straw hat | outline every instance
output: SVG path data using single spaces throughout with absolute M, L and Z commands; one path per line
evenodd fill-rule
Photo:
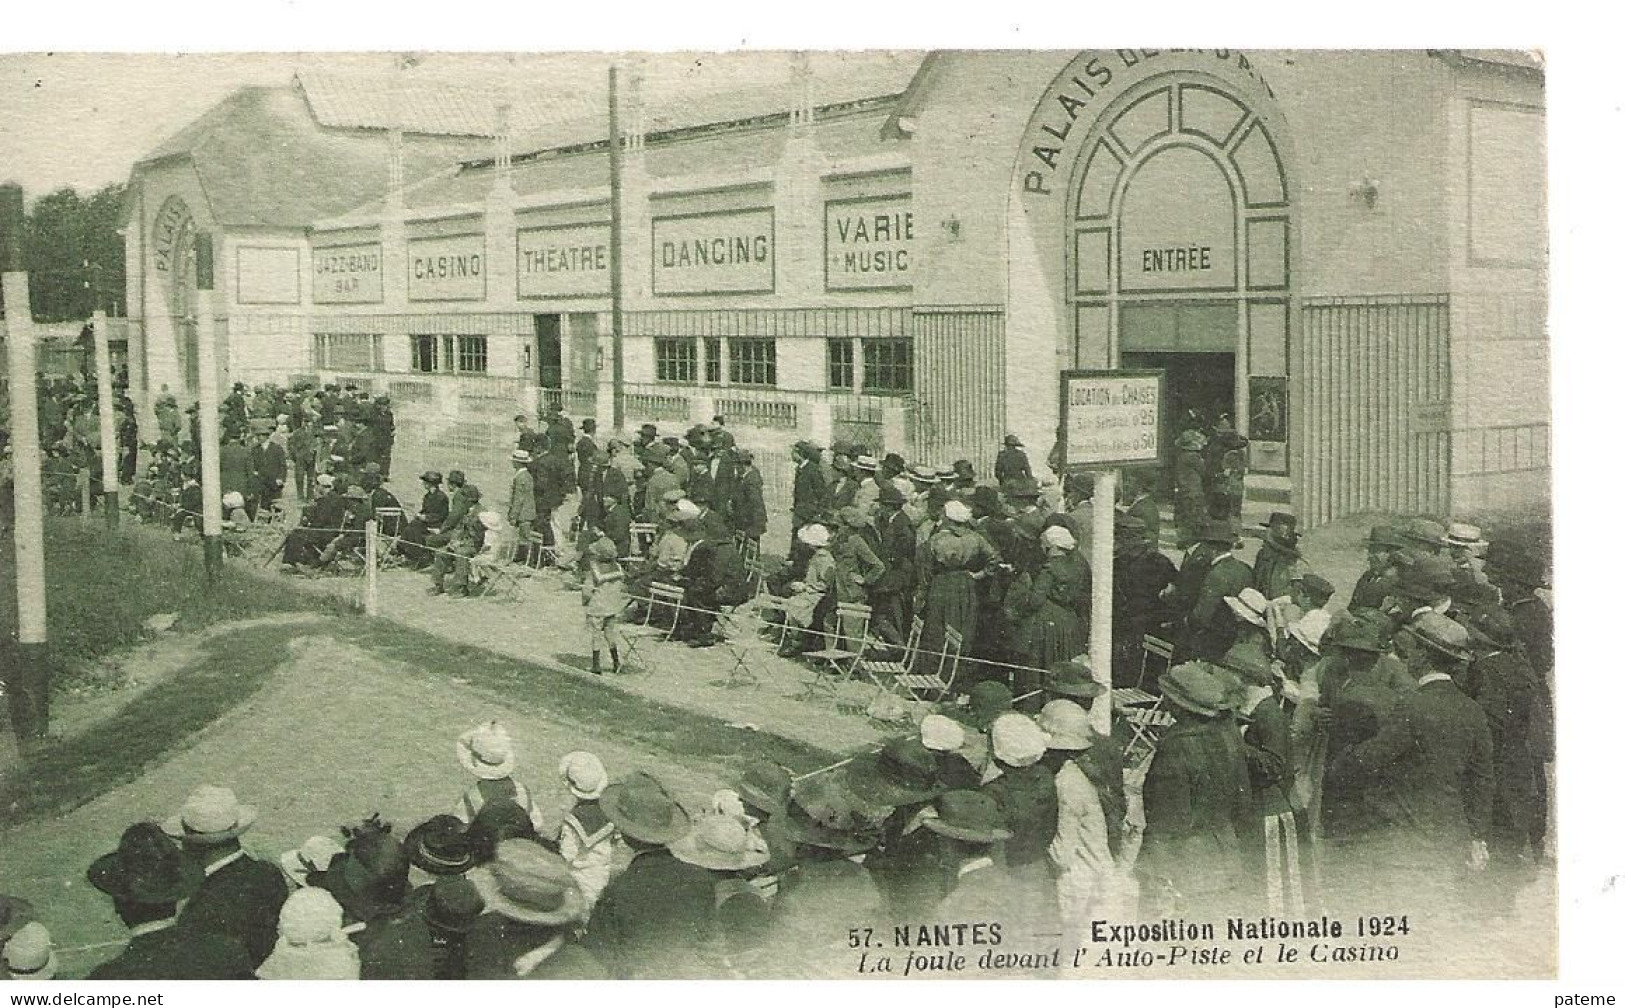
M 511 458 L 515 463 L 528 464 L 533 460 L 531 454 L 527 450 L 521 449 L 517 449 L 512 452 Z
M 46 980 L 54 979 L 58 963 L 50 933 L 44 925 L 36 921 L 31 921 L 17 930 L 5 944 L 3 952 L 3 963 L 13 979 Z
M 606 787 L 600 799 L 602 808 L 608 818 L 625 835 L 642 842 L 656 844 L 669 844 L 686 835 L 689 829 L 689 816 L 659 781 L 647 773 L 637 772 Z
M 769 854 L 765 840 L 748 830 L 740 820 L 729 815 L 710 813 L 697 817 L 688 834 L 670 845 L 673 856 L 686 863 L 710 870 L 734 871 L 757 867 L 767 862 Z
M 1454 620 L 1428 609 L 1418 614 L 1402 629 L 1409 632 L 1428 648 L 1445 657 L 1457 661 L 1469 661 L 1473 658 L 1468 631 Z
M 1237 643 L 1227 650 L 1220 664 L 1222 668 L 1235 672 L 1246 684 L 1258 686 L 1270 686 L 1274 679 L 1274 673 L 1268 658 L 1264 653 L 1261 646 L 1255 643 Z
M 924 717 L 920 725 L 920 741 L 925 748 L 934 752 L 955 752 L 963 747 L 966 735 L 963 728 L 958 722 L 939 714 L 929 714 Z
M 499 843 L 495 859 L 488 868 L 491 885 L 484 897 L 488 910 L 514 921 L 545 925 L 560 925 L 579 920 L 584 912 L 584 901 L 567 860 L 532 840 L 512 839 Z
M 1159 680 L 1163 694 L 1169 701 L 1186 710 L 1205 717 L 1215 717 L 1225 708 L 1225 690 L 1223 684 L 1206 665 L 1200 662 L 1188 662 L 1174 667 Z
M 515 767 L 516 757 L 512 741 L 505 727 L 498 721 L 492 720 L 467 731 L 458 738 L 456 748 L 458 760 L 465 770 L 479 779 L 496 780 L 510 776 Z
M 317 835 L 309 838 L 298 847 L 283 852 L 278 858 L 278 862 L 283 871 L 296 886 L 309 885 L 309 877 L 314 873 L 322 873 L 328 870 L 333 859 L 344 850 L 343 846 L 332 838 L 324 835 Z
M 1392 549 L 1402 548 L 1407 545 L 1406 541 L 1400 537 L 1399 531 L 1395 526 L 1388 524 L 1376 524 L 1370 529 L 1367 539 L 1368 547 L 1376 547 Z
M 858 798 L 829 773 L 799 781 L 795 789 L 791 805 L 782 821 L 785 834 L 794 842 L 850 855 L 870 850 L 878 840 L 878 835 L 859 809 Z
M 990 843 L 1010 839 L 1013 834 L 1007 827 L 996 803 L 991 797 L 976 791 L 961 790 L 945 793 L 934 805 L 935 814 L 922 819 L 922 825 L 933 832 L 956 839 L 979 843 Z
M 1092 748 L 1094 740 L 1087 713 L 1081 706 L 1069 700 L 1059 699 L 1047 702 L 1039 714 L 1037 722 L 1045 737 L 1047 748 L 1054 750 L 1082 750 Z
M 1486 545 L 1480 527 L 1464 522 L 1452 522 L 1449 527 L 1445 540 L 1448 545 L 1464 547 L 1473 547 Z
M 1257 589 L 1249 587 L 1244 589 L 1235 596 L 1225 596 L 1224 600 L 1226 604 L 1237 617 L 1249 623 L 1262 628 L 1267 626 L 1266 614 L 1268 609 L 1268 600 Z
M 559 771 L 573 796 L 582 800 L 599 799 L 608 785 L 607 773 L 599 757 L 590 752 L 578 750 L 567 754 L 560 760 Z
M 944 505 L 943 516 L 946 520 L 961 524 L 969 524 L 972 520 L 972 515 L 968 506 L 963 502 L 956 500 L 951 500 Z
M 676 502 L 671 516 L 673 520 L 685 522 L 693 520 L 699 517 L 701 513 L 700 508 L 690 500 L 685 498 Z
M 826 546 L 829 540 L 829 530 L 822 524 L 812 523 L 801 527 L 797 533 L 797 539 L 806 545 L 816 549 Z
M 1310 611 L 1289 627 L 1288 633 L 1306 648 L 1316 655 L 1320 655 L 1321 642 L 1331 622 L 1331 615 L 1325 609 L 1316 609 Z
M 256 807 L 240 804 L 231 789 L 205 784 L 193 791 L 177 814 L 166 819 L 162 825 L 164 832 L 188 845 L 209 845 L 236 838 L 249 829 L 257 816 Z
M 1057 548 L 1068 551 L 1075 550 L 1077 545 L 1076 538 L 1062 525 L 1053 525 L 1046 528 L 1040 536 L 1041 545 L 1048 548 Z
M 1001 763 L 1014 767 L 1030 766 L 1042 757 L 1047 748 L 1043 731 L 1034 720 L 1026 715 L 1011 711 L 1000 715 L 993 723 L 991 731 L 992 747 L 995 758 Z

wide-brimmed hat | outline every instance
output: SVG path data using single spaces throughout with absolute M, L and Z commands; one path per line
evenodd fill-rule
M 457 759 L 465 770 L 479 779 L 496 780 L 510 776 L 515 767 L 516 755 L 512 740 L 506 728 L 497 720 L 491 720 L 465 732 L 458 739 L 456 745 Z
M 573 796 L 581 800 L 592 800 L 600 797 L 608 785 L 608 775 L 599 756 L 587 751 L 577 750 L 566 754 L 560 761 L 559 772 Z
M 1335 592 L 1335 588 L 1329 581 L 1317 574 L 1305 571 L 1292 577 L 1291 582 L 1295 584 L 1301 584 L 1304 592 L 1311 597 L 1322 598 L 1330 598 Z
M 1048 702 L 1041 710 L 1037 720 L 1038 727 L 1043 731 L 1048 749 L 1075 751 L 1093 748 L 1094 736 L 1087 712 L 1078 704 L 1070 700 L 1056 699 Z
M 1402 548 L 1409 544 L 1400 535 L 1399 529 L 1392 524 L 1380 523 L 1372 526 L 1367 537 L 1367 545 L 1392 549 Z
M 925 748 L 933 752 L 955 752 L 962 748 L 965 742 L 965 733 L 963 727 L 957 722 L 943 715 L 933 713 L 925 716 L 920 723 L 920 741 Z
M 880 484 L 877 501 L 880 505 L 901 506 L 907 501 L 904 495 L 896 486 L 889 482 Z
M 669 845 L 673 856 L 686 863 L 713 871 L 737 871 L 757 867 L 769 860 L 768 846 L 760 834 L 747 829 L 744 823 L 734 816 L 714 813 L 707 813 L 696 818 L 687 835 Z
M 943 518 L 949 521 L 966 525 L 972 521 L 972 514 L 968 506 L 960 500 L 950 500 L 943 507 Z
M 431 886 L 423 907 L 423 916 L 426 922 L 438 930 L 453 933 L 466 933 L 485 910 L 484 900 L 475 885 L 464 876 L 457 875 L 439 879 Z
M 1236 673 L 1247 684 L 1258 686 L 1269 686 L 1273 683 L 1274 672 L 1268 657 L 1263 651 L 1262 646 L 1254 642 L 1243 642 L 1231 646 L 1226 652 L 1220 662 L 1220 667 Z
M 1516 625 L 1510 616 L 1499 607 L 1492 606 L 1479 609 L 1462 623 L 1477 643 L 1493 649 L 1508 649 L 1521 648 L 1523 644 Z
M 1289 512 L 1272 512 L 1266 521 L 1259 523 L 1260 528 L 1277 530 L 1287 535 L 1296 535 L 1298 523 L 1297 517 Z
M 793 791 L 791 804 L 781 822 L 786 835 L 794 842 L 850 855 L 873 849 L 880 836 L 873 824 L 863 813 L 858 804 L 861 799 L 844 786 L 840 779 L 830 774 L 823 774 L 798 781 Z
M 908 468 L 906 474 L 911 481 L 923 484 L 935 484 L 939 480 L 934 467 L 922 464 L 918 464 Z
M 1325 609 L 1315 609 L 1305 614 L 1288 628 L 1289 635 L 1317 656 L 1321 653 L 1321 642 L 1331 622 L 1331 616 Z
M 1016 434 L 1011 433 L 1005 435 L 1003 439 L 1003 444 L 1008 446 L 1023 447 L 1022 442 Z
M 484 895 L 488 911 L 518 922 L 545 925 L 560 925 L 579 920 L 586 906 L 568 861 L 535 841 L 515 839 L 503 841 L 498 847 L 495 858 L 487 868 L 491 885 Z
M 202 869 L 196 860 L 183 854 L 168 835 L 155 823 L 143 822 L 130 825 L 122 835 L 117 849 L 96 859 L 87 870 L 86 877 L 92 886 L 116 900 L 147 904 L 175 903 L 191 895 L 203 879 Z
M 1213 519 L 1205 522 L 1200 526 L 1198 537 L 1200 541 L 1207 542 L 1222 543 L 1227 546 L 1233 545 L 1240 536 L 1239 528 L 1233 520 L 1227 519 Z
M 1339 646 L 1347 649 L 1378 653 L 1387 651 L 1387 628 L 1378 616 L 1367 614 L 1344 614 L 1329 626 L 1322 638 L 1322 646 Z
M 1224 596 L 1224 602 L 1238 618 L 1259 627 L 1267 627 L 1266 616 L 1269 602 L 1257 589 L 1249 587 L 1244 589 L 1235 596 Z
M 19 897 L 0 894 L 0 946 L 4 945 L 9 938 L 25 925 L 35 918 L 36 912 L 32 903 Z
M 663 461 L 669 458 L 672 454 L 672 449 L 662 441 L 655 441 L 645 446 L 643 450 L 646 455 L 651 458 Z
M 199 786 L 188 796 L 179 813 L 168 818 L 161 824 L 164 832 L 188 845 L 208 845 L 236 838 L 249 829 L 258 815 L 255 807 L 239 803 L 232 789 L 211 785 Z
M 987 729 L 999 715 L 1011 709 L 1013 702 L 1013 696 L 1009 688 L 1004 682 L 994 679 L 984 679 L 973 686 L 967 693 L 965 712 L 971 724 L 980 729 Z
M 433 875 L 459 875 L 475 866 L 477 858 L 469 834 L 469 825 L 455 815 L 440 814 L 420 823 L 406 834 L 403 843 L 411 864 Z
M 733 789 L 749 804 L 771 815 L 777 816 L 784 812 L 790 801 L 792 786 L 791 775 L 784 767 L 765 759 L 756 759 L 748 762 L 733 783 Z
M 1395 593 L 1406 598 L 1429 602 L 1449 594 L 1456 582 L 1456 567 L 1448 560 L 1440 556 L 1424 555 L 1412 558 L 1409 562 L 1399 564 L 1394 589 Z
M 613 560 L 618 558 L 619 551 L 615 544 L 609 539 L 601 536 L 588 547 L 588 552 L 591 557 L 602 560 Z
M 1095 698 L 1104 692 L 1104 688 L 1094 677 L 1086 655 L 1078 655 L 1050 666 L 1046 672 L 1042 688 L 1047 692 L 1063 696 L 1086 700 Z
M 647 773 L 637 772 L 608 786 L 600 797 L 600 804 L 607 817 L 625 835 L 639 841 L 655 844 L 669 844 L 686 835 L 690 825 L 688 813 L 672 798 L 663 784 Z
M 796 536 L 799 541 L 806 545 L 816 549 L 826 546 L 829 540 L 829 531 L 826 526 L 816 523 L 812 523 L 803 526 L 798 530 Z
M 1019 476 L 1005 480 L 1001 485 L 1000 490 L 1006 498 L 1014 500 L 1036 499 L 1040 494 L 1040 488 L 1036 480 L 1029 476 Z
M 1042 546 L 1067 551 L 1075 550 L 1077 546 L 1077 540 L 1065 526 L 1060 524 L 1054 524 L 1044 528 L 1039 538 Z
M 1415 517 L 1405 521 L 1399 528 L 1399 537 L 1405 541 L 1405 545 L 1419 545 L 1431 548 L 1437 548 L 1443 545 L 1446 537 L 1446 529 L 1441 523 L 1424 517 Z
M 878 752 L 858 756 L 845 769 L 845 784 L 854 796 L 865 803 L 878 806 L 900 806 L 928 801 L 939 792 L 935 757 L 918 738 L 902 737 L 888 740 Z
M 1013 767 L 1025 767 L 1037 762 L 1047 749 L 1044 733 L 1033 719 L 1024 714 L 1010 711 L 997 716 L 991 727 L 991 744 L 994 757 L 1001 763 Z
M 1226 692 L 1222 682 L 1206 664 L 1192 661 L 1175 666 L 1160 678 L 1159 683 L 1166 700 L 1190 712 L 1206 717 L 1215 717 L 1226 707 Z
M 1466 547 L 1471 547 L 1485 545 L 1486 541 L 1479 526 L 1463 522 L 1454 522 L 1449 525 L 1445 540 L 1448 545 Z
M 933 807 L 934 815 L 923 817 L 922 825 L 933 832 L 956 839 L 979 843 L 992 843 L 1012 838 L 1013 834 L 1007 827 L 997 804 L 991 797 L 976 791 L 961 790 L 947 792 L 937 799 Z
M 675 502 L 670 516 L 673 521 L 686 522 L 691 521 L 699 517 L 702 510 L 691 500 L 684 498 Z
M 54 979 L 58 962 L 49 930 L 40 921 L 29 921 L 21 926 L 5 943 L 0 959 L 11 974 L 29 979 Z
M 330 836 L 316 835 L 309 838 L 298 847 L 282 852 L 277 861 L 287 877 L 299 886 L 309 885 L 310 876 L 327 871 L 333 859 L 344 850 L 344 846 Z
M 533 460 L 530 452 L 523 449 L 515 449 L 511 455 L 511 460 L 518 463 L 525 464 L 529 464 Z
M 859 455 L 854 459 L 853 464 L 856 469 L 868 472 L 873 472 L 877 470 L 879 463 L 877 459 L 870 455 Z
M 428 470 L 420 475 L 420 481 L 433 485 L 440 485 L 443 480 L 442 474 L 434 470 Z
M 1416 614 L 1403 628 L 1431 650 L 1447 658 L 1460 662 L 1470 661 L 1473 657 L 1468 632 L 1462 625 L 1447 617 L 1431 610 L 1425 610 Z

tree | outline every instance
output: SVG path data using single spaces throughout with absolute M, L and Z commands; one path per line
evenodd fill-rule
M 37 199 L 26 221 L 24 260 L 30 275 L 30 293 L 35 319 L 45 322 L 86 320 L 97 307 L 121 315 L 124 302 L 124 241 L 118 232 L 122 223 L 125 186 L 119 182 L 104 187 L 85 199 L 72 188 L 63 188 Z

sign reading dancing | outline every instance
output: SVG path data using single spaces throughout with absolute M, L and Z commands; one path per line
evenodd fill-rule
M 772 209 L 755 209 L 652 218 L 651 272 L 654 294 L 769 293 L 775 288 L 774 221 Z
M 1116 370 L 1070 370 L 1061 372 L 1060 406 L 1064 444 L 1064 466 L 1069 472 L 1129 465 L 1152 465 L 1160 462 L 1164 372 L 1160 370 L 1126 371 Z

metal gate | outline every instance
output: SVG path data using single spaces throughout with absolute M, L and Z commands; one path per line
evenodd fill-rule
M 1449 514 L 1450 418 L 1449 305 L 1446 295 L 1306 299 L 1294 363 L 1301 391 L 1294 463 L 1299 513 L 1306 524 L 1316 525 L 1361 512 L 1443 515 Z

